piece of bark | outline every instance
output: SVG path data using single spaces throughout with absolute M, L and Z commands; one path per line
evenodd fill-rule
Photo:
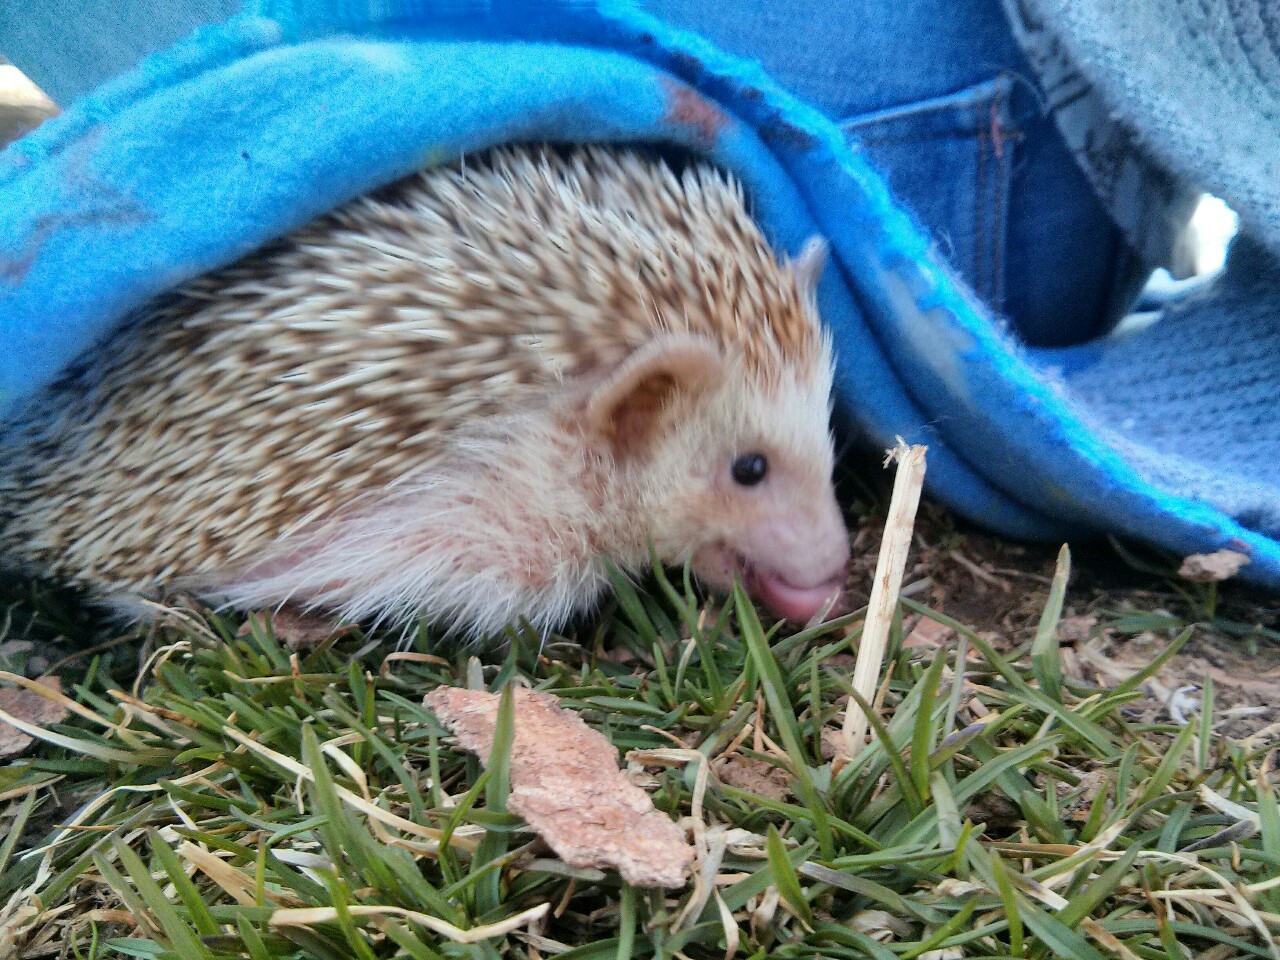
M 694 854 L 681 829 L 653 805 L 647 793 L 632 784 L 619 766 L 617 748 L 575 714 L 562 708 L 557 697 L 519 687 L 514 690 L 515 735 L 510 760 L 510 791 L 508 809 L 522 817 L 565 863 L 578 868 L 616 868 L 627 883 L 639 887 L 682 887 Z M 492 750 L 500 695 L 456 688 L 439 688 L 426 695 L 426 703 L 463 746 L 486 763 Z
M 62 704 L 22 687 L 2 687 L 0 691 L 0 709 L 19 720 L 43 727 L 63 721 L 67 715 L 67 710 Z M 0 759 L 7 759 L 21 754 L 34 742 L 34 738 L 6 722 L 0 721 Z M 57 692 L 61 692 L 61 683 L 57 676 L 40 677 L 37 682 Z

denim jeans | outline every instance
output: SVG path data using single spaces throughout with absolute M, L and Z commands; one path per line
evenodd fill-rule
M 1137 261 L 1091 189 L 1048 116 L 1027 63 L 1014 40 L 998 0 L 758 0 L 734 6 L 729 16 L 722 0 L 649 0 L 645 7 L 675 24 L 695 30 L 732 53 L 762 61 L 778 81 L 841 123 L 885 175 L 900 200 L 914 212 L 946 256 L 985 302 L 1006 318 L 1011 331 L 1028 345 L 1061 346 L 1087 341 L 1110 328 L 1126 309 L 1149 269 Z M 60 103 L 67 104 L 103 80 L 132 66 L 147 52 L 168 45 L 202 22 L 224 19 L 234 12 L 237 0 L 8 0 L 0 6 L 0 50 Z
M 730 52 L 760 60 L 778 81 L 840 122 L 886 176 L 898 199 L 915 212 L 946 256 L 985 302 L 1008 319 L 1013 331 L 1027 344 L 1053 346 L 1084 342 L 1108 330 L 1123 313 L 1148 272 L 1137 264 L 1047 115 L 1031 69 L 1014 40 L 999 0 L 783 0 L 752 3 L 756 15 L 727 17 L 719 0 L 650 0 L 645 6 L 675 23 L 698 31 Z

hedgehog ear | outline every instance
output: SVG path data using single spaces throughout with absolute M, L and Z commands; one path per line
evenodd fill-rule
M 825 239 L 817 235 L 813 235 L 806 242 L 800 254 L 790 263 L 802 295 L 815 298 L 818 283 L 825 267 L 828 254 L 828 245 Z
M 638 452 L 652 435 L 660 420 L 663 409 L 680 393 L 699 393 L 720 380 L 724 366 L 722 355 L 710 341 L 702 337 L 682 334 L 662 335 L 637 350 L 589 395 L 585 412 L 585 421 L 590 431 L 606 439 L 617 453 L 624 456 Z

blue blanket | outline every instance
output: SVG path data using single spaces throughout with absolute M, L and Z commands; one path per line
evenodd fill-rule
M 1189 357 L 1200 344 L 1147 334 L 1112 344 L 1044 354 L 1020 350 L 941 260 L 909 213 L 894 203 L 879 176 L 826 117 L 787 94 L 756 68 L 626 6 L 497 0 L 483 6 L 407 0 L 371 4 L 376 14 L 343 0 L 293 6 L 281 0 L 194 35 L 98 90 L 0 156 L 0 412 L 34 394 L 78 355 L 109 338 L 123 316 L 165 289 L 232 260 L 360 194 L 409 173 L 503 141 L 665 141 L 707 156 L 740 177 L 773 244 L 793 254 L 813 232 L 829 238 L 834 258 L 820 285 L 819 304 L 840 352 L 836 402 L 843 416 L 878 444 L 899 436 L 930 445 L 929 489 L 957 512 L 1015 537 L 1062 538 L 1104 531 L 1140 538 L 1182 555 L 1231 547 L 1252 557 L 1243 575 L 1280 587 L 1280 493 L 1276 481 L 1280 433 L 1214 440 L 1214 416 L 1192 394 L 1145 390 L 1150 383 L 1177 384 L 1149 365 L 1170 353 Z M 1235 353 L 1189 308 L 1176 336 L 1210 341 L 1229 381 Z M 1214 403 L 1234 396 L 1234 384 L 1215 381 Z M 1265 348 L 1273 312 L 1254 324 Z M 1257 279 L 1256 269 L 1235 284 L 1242 291 Z

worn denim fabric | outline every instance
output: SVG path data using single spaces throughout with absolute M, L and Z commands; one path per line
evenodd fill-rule
M 239 0 L 5 0 L 0 3 L 0 54 L 12 61 L 56 102 L 66 107 L 107 80 L 135 67 L 144 55 L 171 46 L 202 24 L 221 22 L 233 15 L 240 6 Z
M 1105 0 L 1004 0 L 1011 25 L 1044 80 L 1063 130 L 1096 186 L 1108 198 L 1124 199 L 1125 193 L 1153 197 L 1181 182 L 1222 197 L 1239 215 L 1243 230 L 1280 258 L 1280 6 L 1273 0 L 1163 0 L 1159 3 Z
M 646 8 L 675 24 L 697 31 L 731 52 L 759 61 L 779 82 L 838 121 L 886 177 L 895 195 L 915 212 L 941 250 L 1026 344 L 1053 346 L 1083 342 L 1106 331 L 1122 315 L 1152 265 L 1137 265 L 1123 236 L 1106 213 L 1043 106 L 1043 95 L 997 0 L 757 0 L 728 9 L 722 0 L 646 0 Z

